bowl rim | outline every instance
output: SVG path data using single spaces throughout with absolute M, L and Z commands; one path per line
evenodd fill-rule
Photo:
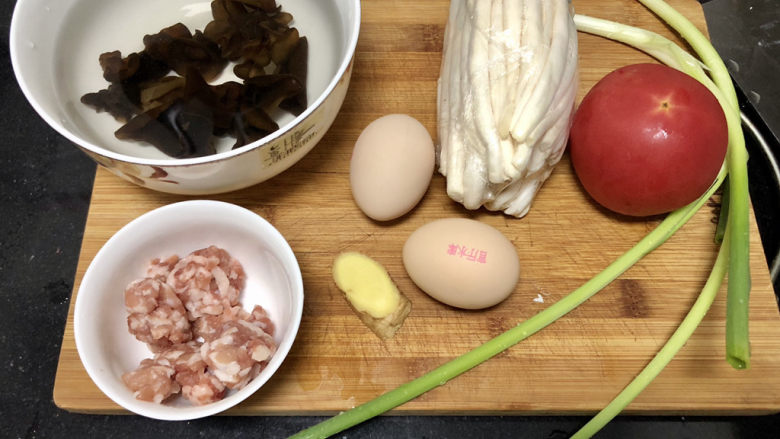
M 237 405 L 262 388 L 265 384 L 278 370 L 288 355 L 298 335 L 302 318 L 305 297 L 301 270 L 297 258 L 283 235 L 267 220 L 258 214 L 244 207 L 232 203 L 214 200 L 196 199 L 168 204 L 148 211 L 124 225 L 102 245 L 88 266 L 81 280 L 75 299 L 73 318 L 73 335 L 77 353 L 83 367 L 92 381 L 105 396 L 124 409 L 136 414 L 159 420 L 192 420 L 216 414 Z M 202 406 L 180 407 L 172 407 L 131 399 L 128 405 L 122 402 L 126 399 L 111 390 L 102 379 L 95 379 L 101 375 L 96 365 L 84 360 L 84 349 L 82 337 L 78 336 L 83 331 L 80 315 L 84 314 L 84 299 L 88 294 L 82 292 L 91 282 L 95 268 L 94 262 L 107 252 L 113 243 L 122 239 L 128 234 L 133 234 L 147 222 L 161 215 L 167 215 L 172 210 L 178 210 L 206 206 L 215 212 L 236 216 L 241 215 L 262 225 L 265 230 L 270 231 L 273 239 L 281 243 L 281 256 L 290 262 L 294 270 L 290 279 L 294 301 L 291 308 L 294 318 L 289 322 L 287 333 L 280 343 L 268 367 L 273 369 L 264 379 L 256 378 L 239 391 L 246 394 L 236 400 L 226 398 Z M 161 411 L 154 410 L 155 407 L 165 407 Z M 149 410 L 143 409 L 144 405 L 153 408 Z
M 350 31 L 345 53 L 336 72 L 331 79 L 324 91 L 300 114 L 287 124 L 274 132 L 256 141 L 238 148 L 207 156 L 188 158 L 163 158 L 151 159 L 122 154 L 109 150 L 76 135 L 64 126 L 54 117 L 48 114 L 34 97 L 27 82 L 20 72 L 19 53 L 19 37 L 18 32 L 20 11 L 28 2 L 24 0 L 17 0 L 11 17 L 9 43 L 10 55 L 13 72 L 23 93 L 32 107 L 45 122 L 56 131 L 76 145 L 89 152 L 115 161 L 141 165 L 167 168 L 217 163 L 261 148 L 272 143 L 281 137 L 293 131 L 299 124 L 305 120 L 329 98 L 351 66 L 358 40 L 361 23 L 361 5 L 360 0 L 351 0 L 354 19 Z

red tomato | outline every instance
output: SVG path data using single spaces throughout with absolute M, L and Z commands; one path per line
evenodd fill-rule
M 633 216 L 648 216 L 672 211 L 697 199 L 713 182 L 723 162 L 727 147 L 727 128 L 725 116 L 716 98 L 708 89 L 692 77 L 667 66 L 656 64 L 635 64 L 618 69 L 602 78 L 584 98 L 575 114 L 570 135 L 570 154 L 575 171 L 584 188 L 598 203 L 615 212 Z

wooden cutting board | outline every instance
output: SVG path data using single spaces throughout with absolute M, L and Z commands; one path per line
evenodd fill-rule
M 242 191 L 211 197 L 245 206 L 269 220 L 287 239 L 300 261 L 305 289 L 304 315 L 295 345 L 277 374 L 257 393 L 228 414 L 330 414 L 354 407 L 422 374 L 475 347 L 553 303 L 597 273 L 659 223 L 659 219 L 626 221 L 597 208 L 578 186 L 566 155 L 537 197 L 530 213 L 522 220 L 484 211 L 468 212 L 445 197 L 443 177 L 435 176 L 423 201 L 411 214 L 385 225 L 368 220 L 353 204 L 348 183 L 350 150 L 363 127 L 376 118 L 389 113 L 407 113 L 419 119 L 435 137 L 436 87 L 448 1 L 363 1 L 362 28 L 351 86 L 340 115 L 321 143 L 295 167 L 267 182 Z M 538 334 L 467 373 L 396 409 L 397 414 L 591 414 L 606 405 L 647 363 L 676 328 L 699 293 L 715 259 L 714 204 L 706 206 L 670 240 L 590 300 Z M 780 411 L 780 320 L 757 231 L 753 221 L 751 260 L 753 283 L 751 313 L 752 369 L 736 372 L 724 360 L 725 288 L 720 294 L 700 328 L 663 373 L 628 407 L 627 412 L 646 414 L 760 414 Z M 418 290 L 403 270 L 400 248 L 412 230 L 434 219 L 458 216 L 475 218 L 496 227 L 516 245 L 522 266 L 521 280 L 509 299 L 492 309 L 477 312 L 452 309 L 437 302 Z M 94 413 L 125 413 L 94 386 L 82 367 L 74 345 L 72 311 L 79 282 L 96 252 L 115 231 L 146 211 L 190 197 L 161 194 L 130 184 L 99 168 L 95 182 L 54 389 L 55 404 L 67 410 Z M 380 341 L 353 314 L 329 275 L 334 256 L 345 250 L 362 251 L 381 262 L 414 306 L 400 332 L 390 341 Z M 622 65 L 651 59 L 620 44 L 580 34 L 580 98 L 601 76 Z M 577 12 L 642 26 L 672 37 L 667 28 L 634 1 L 575 0 Z M 702 11 L 695 0 L 676 0 L 671 3 L 704 30 Z

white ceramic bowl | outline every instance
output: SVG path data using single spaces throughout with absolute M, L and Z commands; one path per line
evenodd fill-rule
M 300 324 L 304 299 L 301 273 L 295 256 L 284 238 L 272 225 L 251 211 L 232 204 L 214 201 L 194 200 L 167 205 L 142 215 L 125 226 L 106 242 L 96 255 L 85 273 L 76 297 L 74 316 L 74 329 L 77 351 L 88 374 L 102 392 L 117 404 L 134 413 L 155 419 L 180 420 L 200 418 L 221 412 L 241 402 L 263 386 L 280 366 L 291 348 Z M 274 336 L 278 349 L 265 369 L 243 389 L 229 392 L 221 401 L 201 406 L 192 405 L 182 396 L 174 396 L 170 401 L 159 404 L 137 400 L 120 379 L 123 373 L 136 369 L 141 360 L 153 356 L 147 346 L 128 332 L 123 293 L 128 283 L 143 276 L 150 259 L 176 254 L 182 257 L 193 251 L 213 244 L 225 249 L 242 264 L 246 274 L 246 287 L 240 298 L 244 308 L 250 310 L 256 304 L 263 305 L 276 327 Z
M 297 117 L 284 113 L 277 118 L 281 129 L 255 142 L 230 151 L 233 140 L 227 138 L 217 146 L 218 153 L 207 157 L 175 159 L 166 156 L 153 147 L 117 140 L 112 133 L 122 125 L 106 113 L 98 113 L 80 102 L 80 96 L 107 87 L 97 60 L 100 53 L 120 49 L 124 55 L 143 49 L 142 37 L 180 21 L 192 30 L 201 29 L 211 20 L 210 0 L 17 0 L 11 24 L 10 53 L 15 74 L 22 90 L 33 107 L 50 126 L 74 143 L 97 162 L 122 178 L 158 191 L 191 195 L 220 193 L 242 188 L 267 180 L 293 165 L 312 149 L 330 127 L 342 104 L 350 81 L 353 57 L 360 27 L 360 0 L 278 0 L 277 4 L 295 16 L 292 23 L 309 41 L 308 108 Z M 235 78 L 226 73 L 215 82 Z

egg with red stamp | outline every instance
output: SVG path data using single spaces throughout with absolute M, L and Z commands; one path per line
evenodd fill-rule
M 520 277 L 520 263 L 515 247 L 500 231 L 490 225 L 474 220 L 462 218 L 446 218 L 433 221 L 420 227 L 407 238 L 403 248 L 403 261 L 405 269 L 415 284 L 434 299 L 457 308 L 470 309 L 483 309 L 502 303 L 514 290 Z
M 432 139 L 425 126 L 411 116 L 400 114 L 391 114 L 379 118 L 369 124 L 362 132 L 355 143 L 350 164 L 350 185 L 354 199 L 359 208 L 369 217 L 378 221 L 387 221 L 399 218 L 409 212 L 420 202 L 427 190 L 433 175 L 435 160 L 435 152 Z

